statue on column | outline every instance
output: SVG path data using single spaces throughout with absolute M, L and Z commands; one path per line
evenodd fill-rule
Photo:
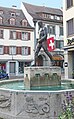
M 35 53 L 35 58 L 39 57 L 38 56 L 38 54 L 41 48 L 43 48 L 45 53 L 46 53 L 51 60 L 52 61 L 53 60 L 52 57 L 51 52 L 50 54 L 47 48 L 47 29 L 42 22 L 39 22 L 40 29 L 39 30 L 39 38 L 37 42 Z

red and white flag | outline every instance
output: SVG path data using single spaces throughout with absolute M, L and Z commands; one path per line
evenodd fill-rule
M 52 38 L 48 38 L 47 41 L 47 47 L 48 51 L 53 51 L 55 49 L 54 46 L 54 37 L 50 37 Z

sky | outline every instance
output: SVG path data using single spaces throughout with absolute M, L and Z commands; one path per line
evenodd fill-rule
M 55 8 L 61 8 L 62 6 L 62 1 L 64 0 L 0 0 L 0 6 L 5 7 L 10 7 L 11 9 L 12 5 L 18 6 L 16 7 L 19 8 L 21 7 L 21 2 L 24 2 L 29 3 L 34 5 L 43 6 Z

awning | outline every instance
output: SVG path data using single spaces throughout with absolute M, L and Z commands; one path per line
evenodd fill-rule
M 54 55 L 53 58 L 53 60 L 64 60 L 64 57 L 60 55 Z

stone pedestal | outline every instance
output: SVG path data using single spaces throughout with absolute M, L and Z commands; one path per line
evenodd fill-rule
M 61 84 L 61 71 L 60 67 L 47 67 L 41 66 L 43 67 L 38 66 L 40 67 L 37 66 L 35 67 L 24 67 L 24 81 L 25 89 L 31 89 L 31 87 L 35 87 L 46 86 L 56 86 Z

